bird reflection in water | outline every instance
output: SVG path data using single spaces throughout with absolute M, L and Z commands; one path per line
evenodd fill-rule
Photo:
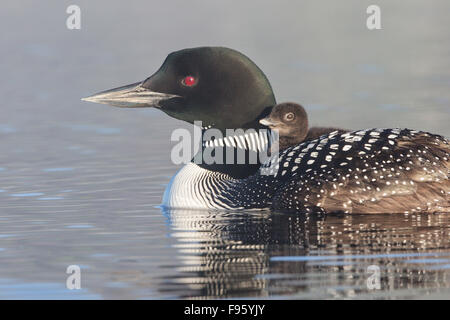
M 216 298 L 239 297 L 298 298 L 401 297 L 421 296 L 441 290 L 450 293 L 450 264 L 449 215 L 443 215 L 287 215 L 262 211 L 246 212 L 230 212 L 179 210 L 163 210 L 170 223 L 170 236 L 176 239 L 177 256 L 172 267 L 176 269 L 177 275 L 160 282 L 160 293 L 181 292 L 182 298 Z M 380 267 L 380 290 L 369 290 L 367 280 L 371 275 L 367 269 L 371 264 Z

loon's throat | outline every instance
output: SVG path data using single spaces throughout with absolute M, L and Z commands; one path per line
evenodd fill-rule
M 233 134 L 227 135 L 223 137 L 214 138 L 206 140 L 202 143 L 203 147 L 229 147 L 246 150 L 251 150 L 257 152 L 262 152 L 266 151 L 269 144 L 270 144 L 271 134 L 269 130 L 265 129 L 258 130 L 252 129 L 247 131 L 234 131 Z M 203 136 L 207 130 L 203 130 Z
M 239 179 L 247 177 L 257 172 L 261 165 L 269 157 L 268 152 L 273 141 L 274 137 L 268 129 L 246 129 L 232 130 L 223 136 L 216 136 L 209 138 L 208 129 L 203 129 L 202 132 L 203 141 L 198 153 L 191 160 L 202 168 L 216 172 L 226 174 L 233 178 Z

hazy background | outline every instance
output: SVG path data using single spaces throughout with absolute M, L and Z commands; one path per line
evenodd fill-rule
M 422 1 L 377 1 L 382 11 L 382 30 L 369 31 L 366 27 L 366 7 L 374 1 L 347 1 L 339 3 L 331 1 L 270 1 L 191 1 L 76 1 L 82 12 L 82 30 L 66 30 L 66 7 L 74 1 L 45 1 L 38 4 L 32 1 L 10 1 L 3 3 L 0 15 L 2 71 L 1 88 L 4 106 L 1 111 L 2 122 L 11 124 L 27 122 L 44 124 L 67 120 L 106 124 L 112 124 L 109 120 L 118 118 L 138 124 L 139 118 L 134 110 L 109 110 L 104 107 L 79 102 L 79 98 L 97 91 L 143 79 L 155 71 L 168 53 L 182 48 L 209 45 L 227 46 L 243 52 L 256 62 L 267 75 L 274 89 L 278 101 L 294 100 L 303 103 L 308 109 L 314 123 L 339 125 L 354 128 L 381 126 L 387 127 L 398 126 L 413 127 L 449 135 L 450 35 L 447 13 L 450 8 L 448 1 L 433 1 L 426 4 Z M 167 125 L 176 126 L 176 121 L 169 121 Z
M 330 125 L 348 128 L 385 127 L 410 127 L 450 136 L 450 1 L 435 1 L 348 1 L 80 1 L 3 1 L 0 7 L 0 201 L 0 298 L 23 297 L 75 297 L 79 294 L 65 290 L 65 268 L 70 264 L 81 264 L 88 278 L 80 295 L 85 298 L 111 297 L 117 298 L 196 296 L 190 291 L 170 290 L 163 294 L 156 287 L 175 278 L 196 288 L 197 281 L 181 275 L 174 257 L 195 254 L 199 251 L 180 251 L 179 229 L 157 208 L 165 185 L 177 168 L 170 162 L 170 134 L 173 129 L 186 125 L 155 110 L 124 110 L 79 101 L 84 97 L 96 92 L 145 79 L 159 67 L 168 53 L 187 47 L 214 45 L 230 47 L 245 53 L 265 72 L 271 83 L 278 101 L 295 101 L 305 105 L 313 125 Z M 366 27 L 366 7 L 374 3 L 381 7 L 382 30 L 369 31 Z M 68 30 L 66 9 L 71 3 L 81 7 L 81 30 Z M 448 222 L 434 221 L 438 232 L 432 231 L 432 248 L 446 247 L 434 241 L 433 235 L 448 235 Z M 365 240 L 358 248 L 365 252 L 373 245 Z M 142 273 L 150 275 L 145 284 L 136 280 Z M 410 222 L 412 236 L 418 221 Z M 335 280 L 325 279 L 325 287 Z M 192 226 L 188 224 L 183 230 L 189 232 Z

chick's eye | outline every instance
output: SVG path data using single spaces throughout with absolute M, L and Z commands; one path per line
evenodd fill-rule
M 285 118 L 286 121 L 292 121 L 295 117 L 293 113 L 291 112 L 290 112 L 286 114 L 284 118 Z
M 189 87 L 191 87 L 195 85 L 197 81 L 195 77 L 191 76 L 187 76 L 181 80 L 182 84 L 183 85 Z

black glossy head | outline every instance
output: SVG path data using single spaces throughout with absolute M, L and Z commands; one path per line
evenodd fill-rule
M 273 130 L 277 130 L 280 138 L 288 138 L 294 144 L 302 142 L 308 134 L 308 120 L 307 113 L 301 105 L 294 103 L 282 103 L 275 106 L 267 117 L 260 120 L 260 123 L 268 127 Z
M 109 104 L 122 107 L 157 107 L 172 117 L 189 122 L 201 121 L 204 127 L 211 126 L 221 129 L 259 127 L 258 120 L 260 115 L 267 112 L 266 108 L 273 106 L 276 102 L 269 82 L 261 70 L 249 59 L 244 55 L 234 50 L 222 47 L 198 47 L 170 53 L 159 70 L 143 82 L 100 93 L 85 99 L 89 101 Z

